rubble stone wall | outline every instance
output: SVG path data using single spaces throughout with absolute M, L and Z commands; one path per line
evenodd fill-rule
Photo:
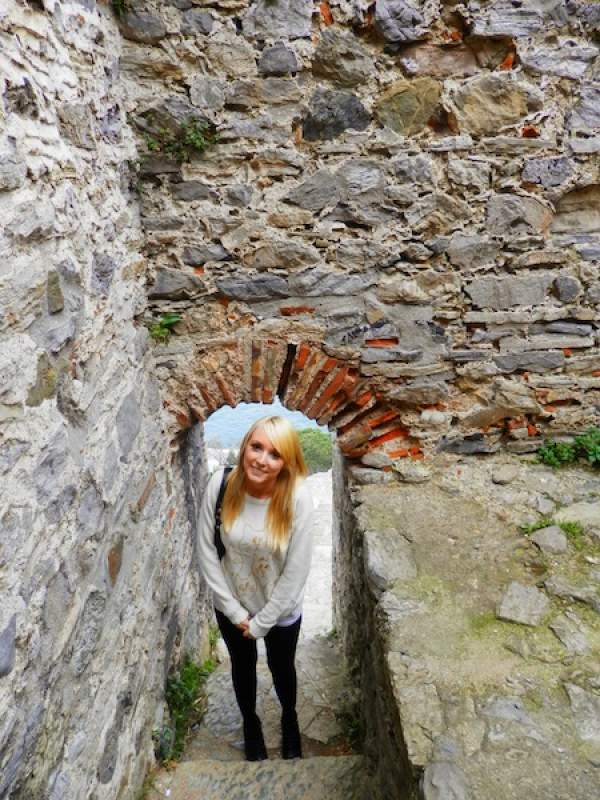
M 205 599 L 193 563 L 193 512 L 202 478 L 201 433 L 191 426 L 225 403 L 279 396 L 337 431 L 343 454 L 384 471 L 437 449 L 460 453 L 532 450 L 547 433 L 566 435 L 598 421 L 600 377 L 598 240 L 600 224 L 598 44 L 600 6 L 592 2 L 533 0 L 529 3 L 419 0 L 311 2 L 307 0 L 148 0 L 10 0 L 0 8 L 0 474 L 0 709 L 0 797 L 124 799 L 139 783 L 151 753 L 151 728 L 159 724 L 163 677 L 172 657 L 202 640 Z M 152 343 L 145 328 L 168 310 L 182 314 L 168 343 Z
M 347 437 L 344 453 L 384 467 L 403 455 L 417 457 L 437 449 L 453 452 L 532 451 L 547 434 L 565 435 L 598 421 L 600 383 L 598 234 L 599 230 L 598 4 L 550 0 L 447 3 L 394 0 L 316 3 L 305 0 L 214 0 L 201 4 L 180 0 L 168 4 L 130 3 L 120 22 L 126 41 L 122 62 L 127 108 L 141 148 L 137 176 L 148 265 L 149 318 L 174 310 L 184 316 L 171 343 L 159 352 L 159 378 L 171 401 L 174 428 L 205 417 L 215 405 L 273 390 L 267 374 L 271 368 L 253 358 L 249 340 L 268 351 L 287 345 L 321 351 L 313 360 L 295 363 L 307 386 L 330 392 L 328 404 L 310 412 Z M 209 143 L 202 155 L 191 142 L 201 129 Z M 283 375 L 278 387 L 283 398 L 294 407 Z M 367 408 L 355 402 L 368 391 L 376 398 Z
M 153 754 L 151 731 L 162 724 L 164 676 L 169 666 L 185 649 L 197 651 L 205 635 L 205 595 L 197 576 L 180 458 L 168 448 L 159 387 L 151 375 L 148 331 L 133 322 L 146 303 L 137 198 L 129 191 L 128 162 L 137 152 L 125 118 L 119 85 L 121 40 L 111 9 L 92 2 L 52 3 L 2 3 L 0 10 L 0 789 L 0 798 L 39 800 L 94 800 L 133 797 Z M 181 457 L 195 465 L 196 480 L 201 486 L 203 449 L 191 438 Z

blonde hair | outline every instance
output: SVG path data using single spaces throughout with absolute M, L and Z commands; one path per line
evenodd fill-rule
M 284 466 L 277 477 L 275 487 L 269 501 L 266 519 L 266 523 L 270 544 L 273 550 L 280 550 L 287 543 L 292 525 L 294 508 L 293 503 L 294 490 L 297 480 L 306 476 L 308 472 L 297 432 L 285 418 L 273 415 L 261 418 L 252 425 L 245 435 L 240 446 L 238 461 L 228 480 L 222 506 L 222 521 L 225 532 L 230 531 L 242 508 L 246 492 L 246 477 L 243 466 L 245 451 L 253 434 L 258 428 L 262 429 L 284 461 Z

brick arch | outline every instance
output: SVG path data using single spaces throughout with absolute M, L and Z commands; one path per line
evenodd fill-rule
M 241 402 L 272 403 L 276 395 L 289 410 L 298 410 L 336 433 L 339 447 L 347 458 L 361 458 L 364 463 L 385 469 L 397 458 L 421 459 L 423 455 L 420 441 L 411 434 L 403 418 L 402 410 L 386 397 L 385 391 L 359 374 L 358 364 L 328 355 L 317 343 L 303 340 L 287 343 L 267 336 L 220 341 L 199 348 L 190 362 L 168 380 L 168 395 L 163 403 L 169 414 L 171 433 L 176 436 L 198 421 L 204 421 L 222 405 L 235 406 Z

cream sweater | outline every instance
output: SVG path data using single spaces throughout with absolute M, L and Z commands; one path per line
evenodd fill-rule
M 251 616 L 250 633 L 255 639 L 265 636 L 274 625 L 300 615 L 305 586 L 311 562 L 314 517 L 312 498 L 305 484 L 301 482 L 297 485 L 294 498 L 295 508 L 291 532 L 286 548 L 280 552 L 273 552 L 268 543 L 265 522 L 269 499 L 259 499 L 246 495 L 242 510 L 229 533 L 221 532 L 226 552 L 223 560 L 219 561 L 214 542 L 214 516 L 216 501 L 224 470 L 219 468 L 209 479 L 200 507 L 198 531 L 200 570 L 213 593 L 215 607 L 227 616 L 234 625 Z

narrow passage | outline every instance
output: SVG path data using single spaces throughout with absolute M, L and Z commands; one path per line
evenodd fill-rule
M 156 778 L 147 800 L 232 800 L 259 797 L 263 800 L 342 799 L 362 798 L 362 757 L 353 753 L 340 720 L 340 713 L 346 706 L 347 691 L 342 658 L 336 638 L 332 635 L 331 534 L 332 477 L 330 472 L 313 474 L 307 478 L 316 508 L 315 545 L 310 576 L 306 588 L 302 625 L 296 660 L 298 679 L 298 716 L 302 735 L 304 759 L 284 762 L 280 757 L 280 709 L 266 662 L 264 643 L 259 641 L 257 712 L 261 718 L 269 757 L 269 761 L 250 763 L 244 760 L 241 718 L 231 686 L 229 658 L 222 640 L 218 646 L 219 665 L 207 682 L 208 707 L 202 722 L 193 733 L 180 763 L 171 771 L 163 770 Z

